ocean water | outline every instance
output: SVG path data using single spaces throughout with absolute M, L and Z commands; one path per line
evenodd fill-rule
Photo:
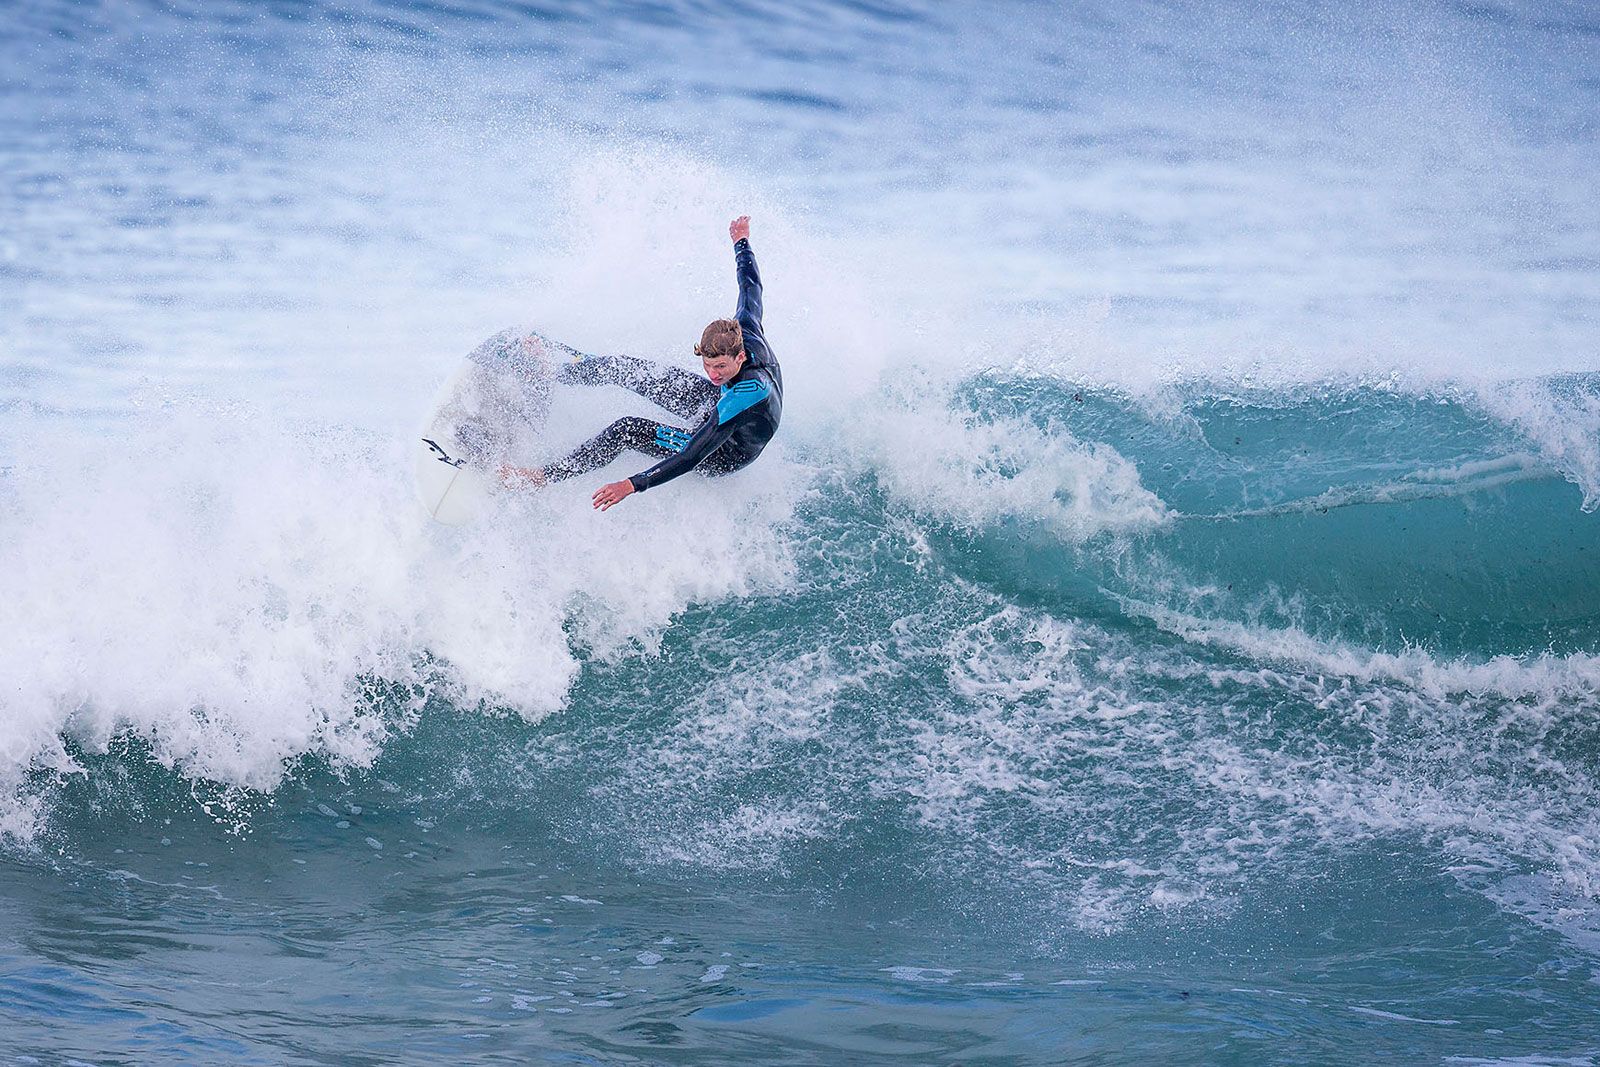
M 0 9 L 0 1063 L 1240 1063 L 1600 1064 L 1600 11 L 1583 2 L 1105 4 L 439 0 L 23 0 Z M 502 503 L 478 526 L 433 526 L 413 501 L 409 447 L 440 383 L 480 339 L 518 322 L 582 348 L 694 364 L 689 345 L 735 298 L 725 222 L 746 212 L 766 280 L 767 328 L 790 387 L 782 433 L 757 465 L 720 482 L 688 478 L 597 515 L 586 504 L 598 476 Z M 616 391 L 558 396 L 550 452 L 645 404 Z

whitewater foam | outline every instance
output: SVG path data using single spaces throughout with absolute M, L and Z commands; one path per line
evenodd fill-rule
M 1584 512 L 1593 512 L 1600 507 L 1600 393 L 1596 393 L 1591 379 L 1563 378 L 1551 380 L 1522 380 L 1483 386 L 1477 391 L 1476 400 L 1488 413 L 1512 426 L 1537 446 L 1542 457 L 1582 490 Z
M 72 771 L 66 738 L 94 753 L 122 735 L 143 737 L 158 761 L 205 781 L 269 791 L 296 762 L 309 756 L 336 766 L 369 767 L 392 730 L 405 729 L 428 698 L 513 711 L 531 720 L 561 709 L 579 668 L 573 644 L 603 658 L 653 644 L 674 615 L 693 603 L 781 588 L 792 570 L 784 544 L 772 531 L 788 519 L 794 488 L 777 458 L 762 472 L 710 486 L 689 478 L 675 493 L 644 495 L 621 512 L 601 516 L 587 508 L 582 487 L 563 487 L 508 506 L 493 521 L 461 532 L 433 526 L 415 505 L 397 443 L 337 428 L 297 424 L 240 409 L 201 410 L 129 419 L 116 427 L 116 443 L 58 422 L 34 420 L 21 427 L 38 450 L 29 465 L 6 480 L 8 514 L 0 538 L 9 565 L 0 579 L 0 622 L 12 632 L 0 669 L 11 680 L 0 747 L 8 833 L 28 837 L 40 812 L 26 784 L 32 773 Z M 694 532 L 661 538 L 661 528 Z
M 844 440 L 854 451 L 855 462 L 872 473 L 891 496 L 923 515 L 971 531 L 1009 520 L 1044 529 L 1071 542 L 1083 542 L 1099 535 L 1145 531 L 1159 526 L 1169 518 L 1168 508 L 1142 484 L 1137 467 L 1107 444 L 1080 441 L 1064 426 L 1055 424 L 1042 428 L 1022 419 L 986 418 L 956 409 L 937 384 L 929 383 L 925 393 L 899 394 L 877 399 L 856 421 L 863 429 Z

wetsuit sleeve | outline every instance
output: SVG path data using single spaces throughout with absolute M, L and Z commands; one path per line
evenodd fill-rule
M 742 238 L 735 243 L 736 271 L 739 288 L 739 299 L 735 316 L 745 328 L 753 326 L 757 333 L 761 332 L 762 306 L 762 281 L 748 238 Z
M 649 469 L 630 478 L 635 490 L 641 492 L 676 478 L 691 470 L 723 444 L 733 432 L 733 426 L 721 423 L 713 416 L 703 424 L 690 439 L 681 451 L 664 459 Z

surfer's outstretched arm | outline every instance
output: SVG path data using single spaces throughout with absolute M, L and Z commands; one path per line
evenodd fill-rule
M 676 478 L 693 469 L 725 443 L 733 431 L 733 427 L 722 423 L 714 416 L 706 421 L 689 439 L 681 450 L 669 455 L 647 470 L 628 479 L 635 491 L 643 491 Z
M 633 493 L 675 478 L 693 469 L 718 449 L 733 432 L 731 426 L 719 425 L 713 416 L 695 434 L 635 417 L 625 417 L 614 422 L 598 435 L 567 456 L 548 465 L 543 470 L 502 467 L 501 478 L 509 485 L 533 484 L 540 485 L 561 481 L 606 465 L 627 449 L 665 458 L 646 471 L 627 479 L 605 485 L 593 495 L 593 505 L 603 511 Z
M 603 511 L 627 496 L 670 481 L 711 460 L 706 466 L 713 473 L 726 473 L 744 464 L 735 462 L 733 466 L 719 461 L 723 458 L 711 459 L 741 425 L 759 417 L 758 409 L 770 394 L 771 388 L 766 379 L 746 379 L 723 392 L 714 412 L 683 446 L 647 470 L 624 480 L 606 485 L 594 494 L 594 506 Z
M 668 456 L 647 470 L 629 478 L 602 486 L 593 496 L 593 506 L 603 511 L 635 492 L 640 492 L 678 477 L 693 469 L 725 443 L 732 432 L 731 426 L 719 425 L 714 416 L 699 428 L 680 451 Z

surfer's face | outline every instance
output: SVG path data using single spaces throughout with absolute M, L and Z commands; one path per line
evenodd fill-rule
M 719 386 L 730 380 L 740 372 L 746 360 L 746 355 L 742 352 L 736 356 L 716 355 L 701 355 L 705 373 L 712 383 Z

